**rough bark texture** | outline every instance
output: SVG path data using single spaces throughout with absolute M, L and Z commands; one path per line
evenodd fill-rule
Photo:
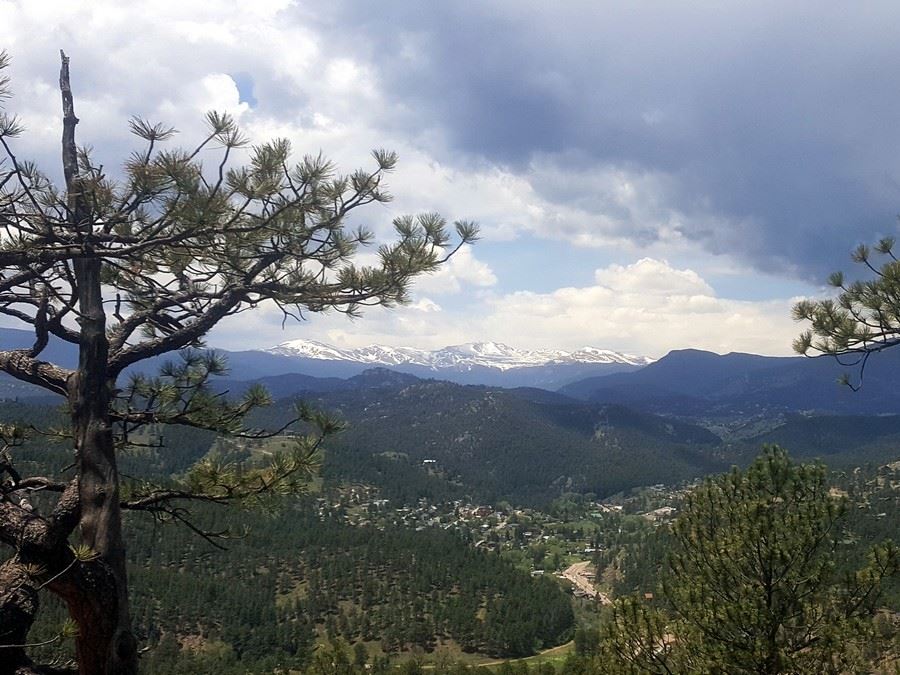
M 25 350 L 14 350 L 10 351 L 0 351 L 0 369 L 18 379 L 38 385 L 60 394 L 66 394 L 66 380 L 71 373 L 67 370 L 49 363 L 37 360 L 29 356 Z
M 78 297 L 78 321 L 80 325 L 79 367 L 68 383 L 68 395 L 72 419 L 79 482 L 81 540 L 100 556 L 96 564 L 85 566 L 76 588 L 59 588 L 79 626 L 76 649 L 80 672 L 86 675 L 130 675 L 137 672 L 137 649 L 130 622 L 125 557 L 119 501 L 119 482 L 109 408 L 113 384 L 107 375 L 108 343 L 101 285 L 101 259 L 90 256 L 93 223 L 81 192 L 74 132 L 78 121 L 74 113 L 67 58 L 63 53 L 60 80 L 64 118 L 63 123 L 62 156 L 71 219 L 83 235 L 83 248 L 88 255 L 73 262 Z
M 22 645 L 29 644 L 28 635 L 38 609 L 41 579 L 48 579 L 50 588 L 59 591 L 73 587 L 81 570 L 66 542 L 78 519 L 78 482 L 73 480 L 62 494 L 51 514 L 44 519 L 17 503 L 22 492 L 7 493 L 0 501 L 0 540 L 16 549 L 16 556 L 0 566 L 0 645 L 10 645 L 0 648 L 0 674 L 57 673 L 73 672 L 63 669 L 37 666 L 28 658 Z
M 38 593 L 34 583 L 25 572 L 22 566 L 12 561 L 6 561 L 0 568 L 0 586 L 3 590 L 0 596 L 0 644 L 11 646 L 0 650 L 0 675 L 11 674 L 32 666 L 32 662 L 27 656 L 24 648 L 16 645 L 25 645 L 28 641 L 28 634 L 39 606 Z

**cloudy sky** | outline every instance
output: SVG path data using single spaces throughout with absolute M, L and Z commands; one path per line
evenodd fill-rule
M 683 347 L 785 354 L 799 329 L 788 316 L 794 298 L 825 293 L 821 283 L 833 269 L 852 270 L 848 252 L 857 244 L 895 233 L 900 203 L 900 42 L 896 38 L 900 9 L 895 2 L 603 2 L 596 0 L 443 2 L 258 0 L 254 2 L 55 0 L 0 2 L 0 42 L 13 56 L 14 109 L 29 130 L 16 149 L 48 166 L 57 162 L 60 119 L 56 82 L 60 47 L 71 56 L 81 143 L 91 145 L 105 166 L 115 166 L 132 146 L 125 122 L 132 114 L 172 123 L 186 145 L 200 133 L 202 112 L 213 108 L 233 112 L 253 139 L 288 136 L 299 154 L 321 150 L 347 169 L 366 164 L 370 148 L 385 147 L 398 151 L 402 163 L 390 182 L 396 201 L 365 213 L 369 225 L 384 234 L 396 214 L 438 210 L 448 218 L 478 220 L 484 238 L 416 287 L 411 305 L 396 311 L 370 310 L 361 321 L 326 315 L 283 329 L 275 312 L 245 315 L 218 328 L 211 342 L 229 348 L 263 347 L 292 338 L 317 339 L 343 347 L 379 343 L 430 348 L 468 341 L 495 340 L 526 348 L 596 346 L 655 356 Z

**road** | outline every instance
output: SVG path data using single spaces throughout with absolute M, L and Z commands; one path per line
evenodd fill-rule
M 595 589 L 592 576 L 589 578 L 591 562 L 580 562 L 572 565 L 562 573 L 562 577 L 568 580 L 589 597 L 598 599 L 601 604 L 612 604 L 607 595 Z

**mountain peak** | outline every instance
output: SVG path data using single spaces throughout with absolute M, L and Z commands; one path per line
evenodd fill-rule
M 573 352 L 558 350 L 522 350 L 499 342 L 489 341 L 458 344 L 431 351 L 411 348 L 375 345 L 354 349 L 344 349 L 311 340 L 295 339 L 280 344 L 264 351 L 285 356 L 322 360 L 345 361 L 385 366 L 408 365 L 424 366 L 433 370 L 470 370 L 475 366 L 503 371 L 516 368 L 571 364 L 624 364 L 632 366 L 641 366 L 653 362 L 648 358 L 592 347 L 585 347 Z

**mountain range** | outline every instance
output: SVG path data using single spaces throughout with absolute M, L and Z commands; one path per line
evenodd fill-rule
M 699 350 L 676 350 L 644 368 L 632 373 L 611 374 L 607 377 L 592 377 L 561 387 L 559 392 L 584 401 L 625 405 L 649 412 L 692 418 L 745 417 L 783 412 L 839 414 L 900 414 L 900 398 L 895 379 L 900 369 L 900 350 L 888 350 L 870 355 L 862 381 L 861 364 L 848 360 L 841 362 L 832 357 L 772 357 L 739 353 L 721 355 Z M 857 391 L 837 381 L 845 374 L 857 387 Z
M 565 492 L 593 493 L 602 496 L 642 485 L 679 482 L 750 462 L 764 444 L 782 444 L 797 458 L 820 458 L 834 468 L 846 468 L 870 462 L 879 463 L 896 459 L 900 437 L 900 415 L 816 415 L 780 409 L 748 416 L 679 418 L 671 414 L 655 414 L 624 405 L 577 400 L 558 392 L 527 388 L 508 389 L 485 386 L 465 386 L 438 380 L 423 380 L 380 367 L 346 380 L 303 379 L 304 391 L 290 393 L 292 375 L 259 380 L 279 399 L 274 406 L 259 410 L 253 424 L 266 428 L 278 427 L 291 417 L 293 396 L 345 420 L 349 426 L 330 443 L 322 473 L 326 479 L 355 481 L 378 486 L 396 503 L 415 503 L 421 497 L 438 500 L 468 495 L 476 500 L 542 504 Z
M 447 347 L 433 351 L 375 345 L 357 349 L 343 349 L 308 340 L 291 340 L 267 349 L 237 351 L 215 350 L 227 357 L 231 378 L 241 380 L 295 373 L 316 377 L 353 377 L 372 367 L 383 366 L 424 378 L 436 378 L 463 384 L 480 384 L 508 387 L 530 386 L 554 389 L 587 377 L 636 370 L 652 362 L 650 358 L 590 347 L 571 352 L 556 350 L 521 350 L 496 342 L 471 343 Z M 72 345 L 52 340 L 41 358 L 71 367 L 77 360 L 77 349 Z M 0 349 L 18 349 L 30 347 L 34 340 L 30 331 L 0 328 Z M 163 361 L 173 358 L 167 356 L 140 364 L 139 369 L 153 373 Z
M 477 342 L 451 346 L 431 351 L 411 348 L 374 345 L 356 349 L 343 349 L 310 340 L 291 340 L 261 351 L 272 356 L 291 359 L 294 368 L 302 367 L 305 374 L 313 374 L 340 371 L 352 375 L 374 366 L 382 366 L 425 378 L 436 378 L 463 384 L 479 384 L 510 387 L 531 386 L 553 389 L 586 377 L 633 371 L 652 362 L 650 358 L 586 346 L 576 351 L 550 350 L 522 350 L 498 342 Z M 240 352 L 244 359 L 249 352 Z
M 492 343 L 459 346 L 433 352 L 379 348 L 340 350 L 325 345 L 293 342 L 264 351 L 225 352 L 231 371 L 213 384 L 224 395 L 238 395 L 254 384 L 265 385 L 277 404 L 257 412 L 252 424 L 268 428 L 280 426 L 299 397 L 350 422 L 325 456 L 324 475 L 379 485 L 395 500 L 404 502 L 424 496 L 471 495 L 487 501 L 502 498 L 538 503 L 570 490 L 603 494 L 649 483 L 678 481 L 722 470 L 753 457 L 762 443 L 783 443 L 800 457 L 822 457 L 836 467 L 895 458 L 900 436 L 900 402 L 894 376 L 900 369 L 900 348 L 872 356 L 860 392 L 838 385 L 837 379 L 846 368 L 831 358 L 773 357 L 680 350 L 648 363 L 598 350 L 574 352 L 523 352 Z M 173 471 L 181 471 L 207 451 L 214 439 L 190 436 L 181 431 L 171 435 L 158 461 Z M 541 388 L 515 385 L 540 370 L 546 380 L 553 369 L 590 367 L 621 369 Z M 39 389 L 0 377 L 0 398 L 19 398 L 23 410 L 38 403 Z M 53 342 L 42 355 L 69 367 L 75 363 L 75 347 Z M 0 348 L 30 347 L 30 333 L 0 329 Z M 447 382 L 454 373 L 481 382 L 477 385 Z M 591 353 L 599 363 L 578 362 L 581 353 Z M 143 365 L 149 372 L 160 366 L 158 361 Z
M 560 350 L 521 350 L 498 342 L 477 342 L 445 347 L 432 351 L 411 348 L 374 345 L 356 349 L 341 349 L 318 342 L 306 340 L 290 340 L 263 351 L 291 357 L 338 361 L 349 361 L 370 365 L 397 366 L 406 365 L 425 366 L 435 371 L 448 370 L 467 371 L 477 367 L 491 368 L 503 371 L 552 365 L 577 364 L 617 364 L 631 366 L 643 366 L 653 362 L 650 358 L 590 347 L 571 352 Z
M 743 418 L 789 412 L 840 414 L 894 414 L 900 411 L 895 375 L 900 369 L 900 349 L 871 355 L 864 382 L 858 392 L 836 382 L 848 370 L 853 380 L 861 375 L 858 365 L 843 365 L 833 358 L 775 357 L 738 353 L 722 354 L 690 349 L 673 351 L 658 360 L 590 347 L 571 352 L 559 350 L 521 350 L 495 342 L 471 343 L 432 351 L 378 346 L 347 350 L 312 341 L 292 340 L 265 350 L 220 351 L 227 359 L 229 372 L 222 382 L 229 391 L 245 390 L 249 382 L 263 382 L 277 397 L 358 387 L 359 377 L 374 367 L 417 378 L 514 389 L 524 387 L 558 392 L 566 397 L 591 403 L 623 405 L 645 412 L 692 419 Z M 52 341 L 41 356 L 66 366 L 75 365 L 76 346 Z M 20 349 L 30 346 L 34 338 L 28 331 L 0 329 L 0 348 Z M 39 390 L 7 378 L 0 378 L 0 397 L 32 396 Z M 163 361 L 178 357 L 170 355 L 140 364 L 145 372 L 155 372 Z

